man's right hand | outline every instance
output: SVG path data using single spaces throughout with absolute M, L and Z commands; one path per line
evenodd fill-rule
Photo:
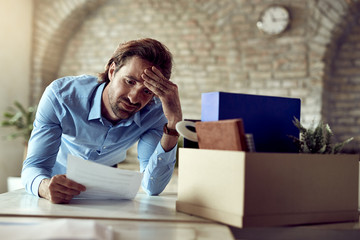
M 56 175 L 49 179 L 43 179 L 40 184 L 39 189 L 39 193 L 40 197 L 42 197 L 52 202 L 53 203 L 69 203 L 71 199 L 75 196 L 80 194 L 81 192 L 86 190 L 86 187 L 78 183 L 67 178 L 66 175 Z

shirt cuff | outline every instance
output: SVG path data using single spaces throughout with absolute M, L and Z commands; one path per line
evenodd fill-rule
M 40 197 L 39 192 L 39 188 L 40 184 L 43 179 L 48 178 L 48 176 L 44 175 L 38 175 L 33 181 L 31 187 L 31 191 L 33 195 Z
M 164 150 L 160 143 L 159 143 L 156 148 L 154 152 L 154 153 L 156 157 L 155 164 L 158 165 L 167 165 L 172 162 L 173 162 L 174 159 L 176 159 L 177 144 L 171 150 L 167 152 Z
M 152 172 L 156 166 L 163 166 L 168 165 L 174 161 L 176 161 L 176 157 L 177 145 L 171 150 L 167 152 L 163 149 L 160 143 L 158 143 L 158 144 L 150 158 L 148 162 L 141 162 L 140 160 L 140 171 L 143 172 L 145 171 L 146 167 Z

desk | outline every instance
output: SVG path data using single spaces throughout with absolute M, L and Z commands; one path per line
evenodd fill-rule
M 0 222 L 13 223 L 40 223 L 54 220 L 55 219 L 75 219 L 86 221 L 90 219 L 106 226 L 112 226 L 115 234 L 115 239 L 128 239 L 166 240 L 179 239 L 183 240 L 198 239 L 207 239 L 220 240 L 234 239 L 232 234 L 228 227 L 205 219 L 192 216 L 175 211 L 176 193 L 165 193 L 159 196 L 148 196 L 143 193 L 138 193 L 136 197 L 133 201 L 120 201 L 86 200 L 75 199 L 69 204 L 53 204 L 46 200 L 38 198 L 26 193 L 24 189 L 9 192 L 0 195 Z M 293 227 L 257 228 L 233 229 L 237 239 L 257 240 L 262 239 L 270 240 L 287 239 L 325 239 L 329 240 L 356 239 L 360 239 L 360 227 L 359 222 L 301 226 Z
M 164 221 L 209 223 L 210 221 L 199 217 L 191 216 L 187 214 L 175 211 L 176 194 L 172 193 L 159 196 L 148 196 L 144 193 L 138 193 L 134 200 L 101 200 L 79 199 L 74 199 L 68 204 L 53 204 L 42 198 L 38 198 L 26 193 L 24 189 L 20 189 L 0 195 L 0 216 L 55 217 L 95 219 L 120 220 L 141 220 Z
M 90 219 L 94 220 L 98 223 L 113 227 L 115 234 L 115 239 L 131 239 L 221 239 L 233 239 L 231 232 L 227 226 L 220 224 L 201 218 L 178 212 L 175 211 L 176 194 L 172 193 L 165 193 L 159 196 L 148 196 L 144 193 L 138 193 L 135 199 L 131 201 L 127 200 L 120 201 L 104 200 L 74 199 L 68 204 L 53 204 L 44 199 L 38 198 L 26 193 L 24 189 L 9 192 L 0 195 L 0 222 L 14 223 L 27 222 L 34 222 L 39 223 L 50 220 L 62 218 L 69 219 Z

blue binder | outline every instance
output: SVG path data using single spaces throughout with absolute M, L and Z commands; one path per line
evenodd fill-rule
M 299 137 L 299 131 L 292 122 L 295 116 L 300 120 L 300 115 L 301 103 L 300 99 L 294 98 L 290 98 L 244 94 L 220 92 L 202 93 L 201 121 L 214 121 L 238 118 L 242 118 L 244 123 L 245 132 L 253 134 L 255 149 L 258 152 L 296 152 L 298 151 L 295 145 L 289 135 Z

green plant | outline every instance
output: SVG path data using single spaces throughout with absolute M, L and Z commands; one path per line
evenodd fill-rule
M 335 154 L 340 153 L 344 146 L 348 143 L 354 139 L 350 138 L 342 142 L 338 143 L 332 143 L 332 138 L 334 135 L 328 124 L 324 124 L 321 120 L 315 128 L 312 127 L 308 129 L 303 126 L 297 118 L 294 118 L 293 122 L 295 126 L 299 129 L 300 133 L 300 139 L 293 136 L 290 136 L 298 147 L 300 153 L 314 153 L 331 154 Z
M 10 106 L 8 111 L 3 112 L 3 117 L 6 119 L 1 122 L 1 127 L 11 127 L 15 128 L 15 131 L 8 135 L 6 139 L 13 139 L 21 137 L 23 138 L 25 144 L 27 143 L 30 137 L 31 133 L 33 129 L 33 122 L 35 118 L 36 110 L 36 106 L 31 106 L 27 108 L 26 108 L 20 103 L 16 101 L 15 100 L 14 105 L 15 106 Z

